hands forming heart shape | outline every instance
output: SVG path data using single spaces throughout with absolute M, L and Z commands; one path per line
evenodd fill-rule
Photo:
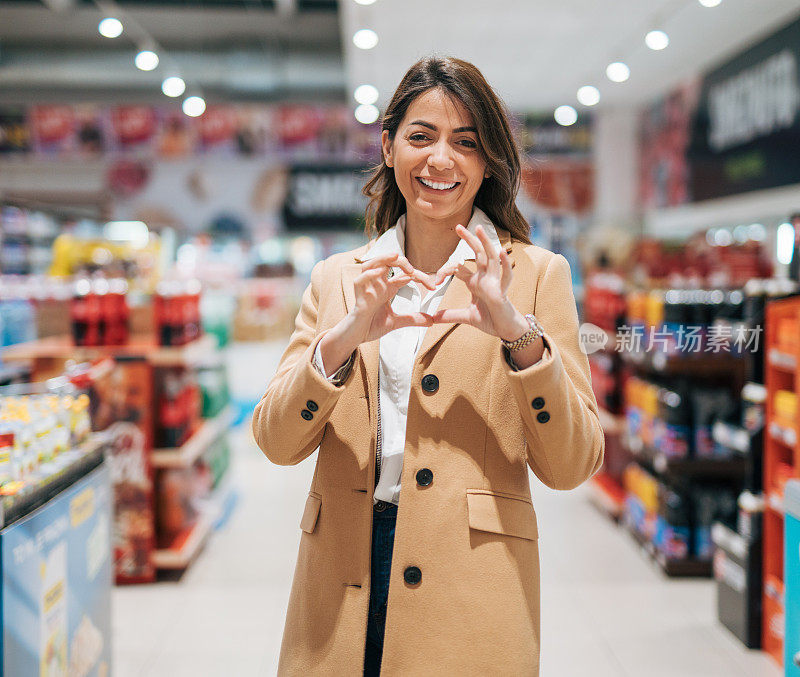
M 506 337 L 513 333 L 518 312 L 505 296 L 511 281 L 512 273 L 510 259 L 504 249 L 497 251 L 482 226 L 478 224 L 475 235 L 459 224 L 455 231 L 475 252 L 476 269 L 472 271 L 462 263 L 445 264 L 434 274 L 428 274 L 414 268 L 405 257 L 395 253 L 378 256 L 366 263 L 354 284 L 356 300 L 354 312 L 362 318 L 371 318 L 363 342 L 374 340 L 397 328 L 412 326 L 429 326 L 435 323 L 464 323 L 475 327 L 491 335 Z M 453 275 L 465 283 L 472 296 L 470 304 L 463 308 L 450 308 L 438 310 L 434 314 L 422 313 L 396 314 L 391 307 L 391 302 L 399 289 L 413 280 L 433 291 L 448 275 Z M 399 268 L 401 272 L 392 276 L 389 272 L 391 267 Z

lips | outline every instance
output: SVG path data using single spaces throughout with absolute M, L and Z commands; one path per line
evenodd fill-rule
M 453 190 L 460 185 L 460 182 L 454 181 L 438 181 L 430 179 L 426 177 L 416 177 L 417 180 L 425 189 L 439 193 L 446 193 Z

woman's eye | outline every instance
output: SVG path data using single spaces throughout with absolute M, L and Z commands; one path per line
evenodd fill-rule
M 473 149 L 477 148 L 477 143 L 469 139 L 465 139 L 460 142 L 467 147 Z
M 409 139 L 413 141 L 423 141 L 427 140 L 427 136 L 423 134 L 419 133 L 415 133 L 410 136 Z

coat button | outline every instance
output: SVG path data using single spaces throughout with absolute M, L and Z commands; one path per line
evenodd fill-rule
M 548 412 L 546 411 L 541 411 L 537 416 L 537 420 L 541 423 L 545 423 L 549 421 L 550 420 L 550 416 Z
M 318 409 L 318 405 L 315 401 L 311 400 L 308 400 L 306 404 L 307 409 L 311 411 L 312 412 L 316 412 Z
M 418 567 L 414 566 L 410 566 L 405 569 L 404 574 L 404 581 L 412 585 L 419 583 L 421 580 L 421 571 Z
M 543 408 L 545 404 L 545 399 L 541 397 L 537 397 L 532 400 L 531 404 L 534 409 L 538 410 Z
M 309 411 L 306 409 L 301 410 L 301 415 L 305 420 L 309 421 L 313 418 L 313 414 Z
M 421 384 L 423 389 L 427 392 L 432 393 L 437 391 L 439 386 L 439 381 L 437 377 L 433 374 L 426 374 L 422 379 Z
M 419 485 L 423 486 L 427 486 L 431 484 L 433 479 L 433 474 L 431 470 L 427 468 L 424 468 L 419 470 L 416 474 L 416 480 Z

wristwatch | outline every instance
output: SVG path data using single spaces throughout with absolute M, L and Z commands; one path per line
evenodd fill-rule
M 508 341 L 501 338 L 501 342 L 509 352 L 515 352 L 527 346 L 537 338 L 543 335 L 544 331 L 536 318 L 533 314 L 527 314 L 523 317 L 529 322 L 530 329 L 517 339 L 513 341 Z

